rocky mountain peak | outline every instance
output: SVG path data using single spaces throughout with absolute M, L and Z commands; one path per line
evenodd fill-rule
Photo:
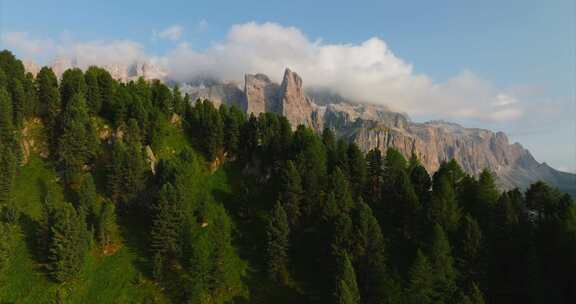
M 276 112 L 279 86 L 271 81 L 265 74 L 247 74 L 245 77 L 245 84 L 244 89 L 245 97 L 243 109 L 248 113 L 252 113 L 255 115 L 265 112 Z
M 313 125 L 311 116 L 314 109 L 309 99 L 305 94 L 303 86 L 303 82 L 300 76 L 288 68 L 286 68 L 281 86 L 280 87 L 279 102 L 280 100 L 281 113 L 295 126 L 302 124 L 309 126 Z

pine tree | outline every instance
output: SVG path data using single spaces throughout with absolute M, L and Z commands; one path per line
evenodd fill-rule
M 19 128 L 22 127 L 25 116 L 25 109 L 26 101 L 27 97 L 22 82 L 18 79 L 13 79 L 11 86 L 13 105 L 13 122 L 14 126 Z
M 39 107 L 39 111 L 42 118 L 49 137 L 48 139 L 52 153 L 54 152 L 56 147 L 56 137 L 58 117 L 61 108 L 60 99 L 60 93 L 58 89 L 58 81 L 52 69 L 47 67 L 43 67 L 38 74 L 36 80 L 38 89 Z
M 11 228 L 10 224 L 4 223 L 0 221 L 0 274 L 2 274 L 4 270 L 9 265 L 12 254 L 12 234 L 14 233 Z
M 455 247 L 456 255 L 456 263 L 464 282 L 477 281 L 483 278 L 483 274 L 485 270 L 484 259 L 484 250 L 485 240 L 481 229 L 477 221 L 469 215 L 465 215 L 462 219 L 461 225 L 457 234 L 458 246 Z
M 287 284 L 289 279 L 289 269 L 288 271 L 289 257 L 288 253 L 289 247 L 289 238 L 290 230 L 286 214 L 281 204 L 280 203 L 276 203 L 269 218 L 266 231 L 267 237 L 267 257 L 268 273 L 271 279 L 281 284 Z
M 345 213 L 345 214 L 349 213 L 354 206 L 354 202 L 350 191 L 347 179 L 343 172 L 337 167 L 334 171 L 331 176 L 331 189 L 330 189 L 335 196 L 337 206 L 335 206 L 337 214 Z
M 66 202 L 62 207 L 52 209 L 49 220 L 50 226 L 48 250 L 48 268 L 52 278 L 58 282 L 65 282 L 77 278 L 83 266 L 89 243 L 89 237 L 83 217 L 77 213 L 73 206 Z
M 432 184 L 431 179 L 428 173 L 424 167 L 418 162 L 414 163 L 416 164 L 411 165 L 411 169 L 409 171 L 409 176 L 415 192 L 422 206 L 427 208 L 430 203 L 431 197 L 431 192 L 430 192 Z M 410 162 L 413 163 L 413 161 Z
M 77 94 L 72 99 L 68 101 L 65 109 L 61 116 L 61 132 L 58 143 L 58 159 L 61 165 L 66 171 L 66 179 L 68 183 L 73 183 L 77 182 L 77 176 L 82 170 L 84 165 L 93 159 L 96 155 L 99 143 L 98 139 L 87 112 L 85 101 L 82 96 Z
M 360 298 L 360 294 L 356 280 L 356 276 L 354 268 L 347 254 L 345 253 L 339 253 L 337 257 L 336 284 L 334 295 L 335 299 L 335 303 L 344 304 L 357 304 L 361 303 Z
M 150 235 L 150 250 L 154 259 L 158 261 L 154 266 L 154 275 L 158 278 L 162 277 L 168 263 L 180 257 L 182 250 L 182 246 L 181 242 L 183 225 L 185 218 L 182 200 L 180 194 L 176 188 L 170 184 L 165 184 L 161 189 L 154 209 L 154 213 Z
M 62 74 L 62 78 L 60 88 L 60 93 L 62 104 L 62 108 L 65 109 L 67 108 L 69 103 L 74 99 L 76 95 L 79 95 L 82 99 L 86 98 L 87 87 L 82 70 L 76 68 L 72 69 L 68 69 Z
M 282 202 L 292 229 L 298 227 L 301 215 L 301 205 L 304 194 L 302 187 L 302 183 L 300 175 L 293 162 L 289 160 L 286 162 L 286 166 L 281 175 L 279 201 Z
M 375 149 L 369 151 L 366 156 L 367 162 L 367 166 L 368 184 L 365 197 L 371 202 L 375 202 L 380 201 L 381 197 L 382 178 L 383 172 L 383 162 L 381 153 L 379 149 L 375 147 Z
M 0 143 L 0 210 L 3 213 L 7 212 L 9 210 L 13 207 L 13 197 L 12 193 L 16 171 L 16 158 L 12 150 L 9 146 Z M 8 214 L 3 214 L 5 216 Z
M 368 205 L 360 201 L 353 215 L 353 220 L 354 226 L 352 236 L 352 248 L 350 256 L 357 266 L 356 271 L 358 279 L 358 286 L 360 289 L 362 297 L 365 303 L 378 303 L 383 300 L 394 304 L 397 293 L 395 287 L 388 276 L 387 264 L 387 252 L 384 238 L 377 220 L 372 213 L 372 211 Z
M 119 230 L 117 225 L 115 209 L 115 206 L 112 202 L 108 201 L 103 203 L 100 214 L 99 214 L 97 230 L 97 238 L 101 246 L 105 248 L 118 242 L 119 238 Z
M 102 107 L 102 95 L 100 91 L 99 79 L 100 69 L 94 66 L 88 68 L 85 74 L 85 81 L 87 89 L 86 92 L 86 97 L 88 108 L 89 106 L 90 113 L 95 114 L 99 114 Z
M 356 144 L 352 143 L 348 146 L 348 152 L 347 150 L 348 158 L 349 170 L 348 175 L 350 178 L 350 186 L 354 197 L 361 195 L 365 184 L 367 179 L 367 172 L 366 161 L 362 152 Z
M 12 146 L 14 142 L 14 129 L 12 111 L 13 107 L 8 92 L 2 87 L 0 87 L 0 143 L 8 147 Z
M 453 299 L 455 290 L 455 282 L 457 275 L 452 255 L 452 250 L 449 242 L 442 227 L 438 225 L 435 225 L 433 231 L 434 233 L 433 240 L 429 256 L 434 276 L 434 285 L 438 295 L 437 301 L 446 303 L 451 301 Z
M 455 232 L 458 226 L 461 216 L 461 212 L 457 201 L 455 192 L 447 177 L 441 177 L 433 191 L 431 202 L 428 212 L 428 219 L 434 224 L 438 224 L 449 233 Z
M 407 303 L 420 304 L 426 304 L 437 303 L 435 301 L 438 296 L 435 287 L 433 269 L 428 259 L 421 250 L 418 250 L 413 264 L 409 273 L 409 281 L 408 288 L 406 291 Z

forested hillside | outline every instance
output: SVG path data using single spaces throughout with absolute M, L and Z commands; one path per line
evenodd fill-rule
M 22 63 L 6 50 L 0 54 L 0 302 L 5 303 L 512 303 L 575 303 L 576 295 L 576 208 L 570 196 L 539 181 L 524 191 L 499 192 L 492 174 L 485 169 L 478 178 L 466 174 L 455 160 L 441 164 L 439 171 L 427 173 L 415 155 L 408 160 L 397 150 L 363 152 L 354 144 L 337 139 L 329 128 L 319 135 L 303 125 L 293 129 L 285 117 L 271 113 L 249 116 L 234 106 L 215 107 L 209 100 L 195 101 L 158 81 L 117 82 L 104 68 L 68 69 L 59 80 L 50 68 L 42 68 L 36 76 L 25 72 Z

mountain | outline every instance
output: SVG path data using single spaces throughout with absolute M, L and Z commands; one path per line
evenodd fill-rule
M 133 62 L 124 64 L 110 64 L 102 66 L 104 68 L 111 74 L 114 79 L 124 81 L 124 82 L 137 79 L 141 77 L 147 80 L 158 79 L 162 79 L 167 75 L 160 66 L 149 60 L 137 60 Z M 80 68 L 85 69 L 92 64 L 76 59 L 72 59 L 65 57 L 60 57 L 52 61 L 49 65 L 53 70 L 56 75 L 60 78 L 64 71 L 71 68 Z M 36 75 L 40 70 L 40 66 L 31 61 L 24 61 L 23 63 L 26 71 Z
M 236 105 L 247 113 L 259 114 L 265 112 L 272 112 L 285 115 L 295 129 L 300 123 L 308 126 L 320 133 L 325 127 L 332 129 L 338 137 L 354 142 L 365 152 L 378 147 L 382 152 L 391 147 L 398 149 L 408 158 L 412 152 L 417 154 L 425 168 L 430 172 L 435 172 L 442 162 L 455 158 L 467 173 L 477 175 L 485 168 L 495 173 L 502 189 L 517 187 L 524 189 L 537 180 L 543 180 L 576 197 L 576 175 L 556 170 L 546 164 L 537 162 L 529 151 L 517 143 L 511 144 L 504 133 L 475 128 L 466 128 L 457 124 L 441 121 L 433 121 L 422 123 L 411 122 L 407 114 L 392 111 L 385 106 L 357 103 L 326 90 L 314 88 L 305 88 L 301 76 L 287 68 L 280 84 L 271 81 L 266 74 L 246 74 L 243 85 L 237 82 L 209 79 L 199 80 L 182 85 L 182 91 L 189 94 L 193 100 L 208 99 L 217 104 Z M 164 79 L 166 74 L 160 67 L 151 62 L 137 61 L 130 64 L 104 66 L 115 79 L 126 81 L 143 77 L 147 79 Z M 68 68 L 85 66 L 74 60 L 60 58 L 53 61 L 51 65 L 58 77 Z M 24 62 L 26 70 L 34 74 L 39 71 L 39 66 L 31 62 Z
M 571 194 L 576 196 L 576 175 L 558 171 L 543 163 L 536 161 L 529 151 L 517 143 L 510 143 L 504 132 L 493 132 L 489 130 L 474 128 L 466 128 L 457 124 L 441 121 L 433 121 L 422 123 L 412 122 L 406 114 L 395 112 L 383 106 L 354 103 L 340 96 L 324 90 L 305 89 L 301 77 L 287 68 L 281 84 L 275 84 L 264 74 L 246 75 L 244 86 L 234 83 L 215 82 L 182 88 L 195 99 L 208 98 L 218 104 L 237 105 L 248 113 L 258 114 L 268 111 L 285 115 L 294 127 L 300 124 L 307 125 L 320 133 L 325 127 L 332 129 L 338 137 L 354 142 L 365 152 L 376 147 L 383 151 L 391 147 L 398 149 L 408 158 L 414 151 L 429 172 L 435 172 L 442 162 L 455 158 L 466 172 L 477 176 L 485 167 L 495 173 L 502 189 L 517 187 L 524 189 L 537 180 L 543 180 Z

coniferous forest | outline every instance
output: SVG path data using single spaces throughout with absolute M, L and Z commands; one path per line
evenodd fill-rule
M 284 117 L 270 113 L 249 116 L 236 107 L 215 106 L 208 100 L 193 101 L 174 87 L 155 81 L 118 82 L 103 68 L 69 69 L 59 78 L 46 66 L 35 76 L 25 71 L 21 61 L 7 51 L 0 52 L 0 296 L 2 303 L 446 303 L 576 303 L 576 208 L 571 197 L 544 183 L 535 183 L 526 190 L 500 191 L 492 174 L 485 170 L 478 176 L 468 176 L 454 159 L 443 163 L 437 172 L 426 172 L 415 154 L 407 158 L 395 150 L 362 152 L 355 144 L 339 139 L 327 128 L 321 135 L 301 125 L 294 129 Z

